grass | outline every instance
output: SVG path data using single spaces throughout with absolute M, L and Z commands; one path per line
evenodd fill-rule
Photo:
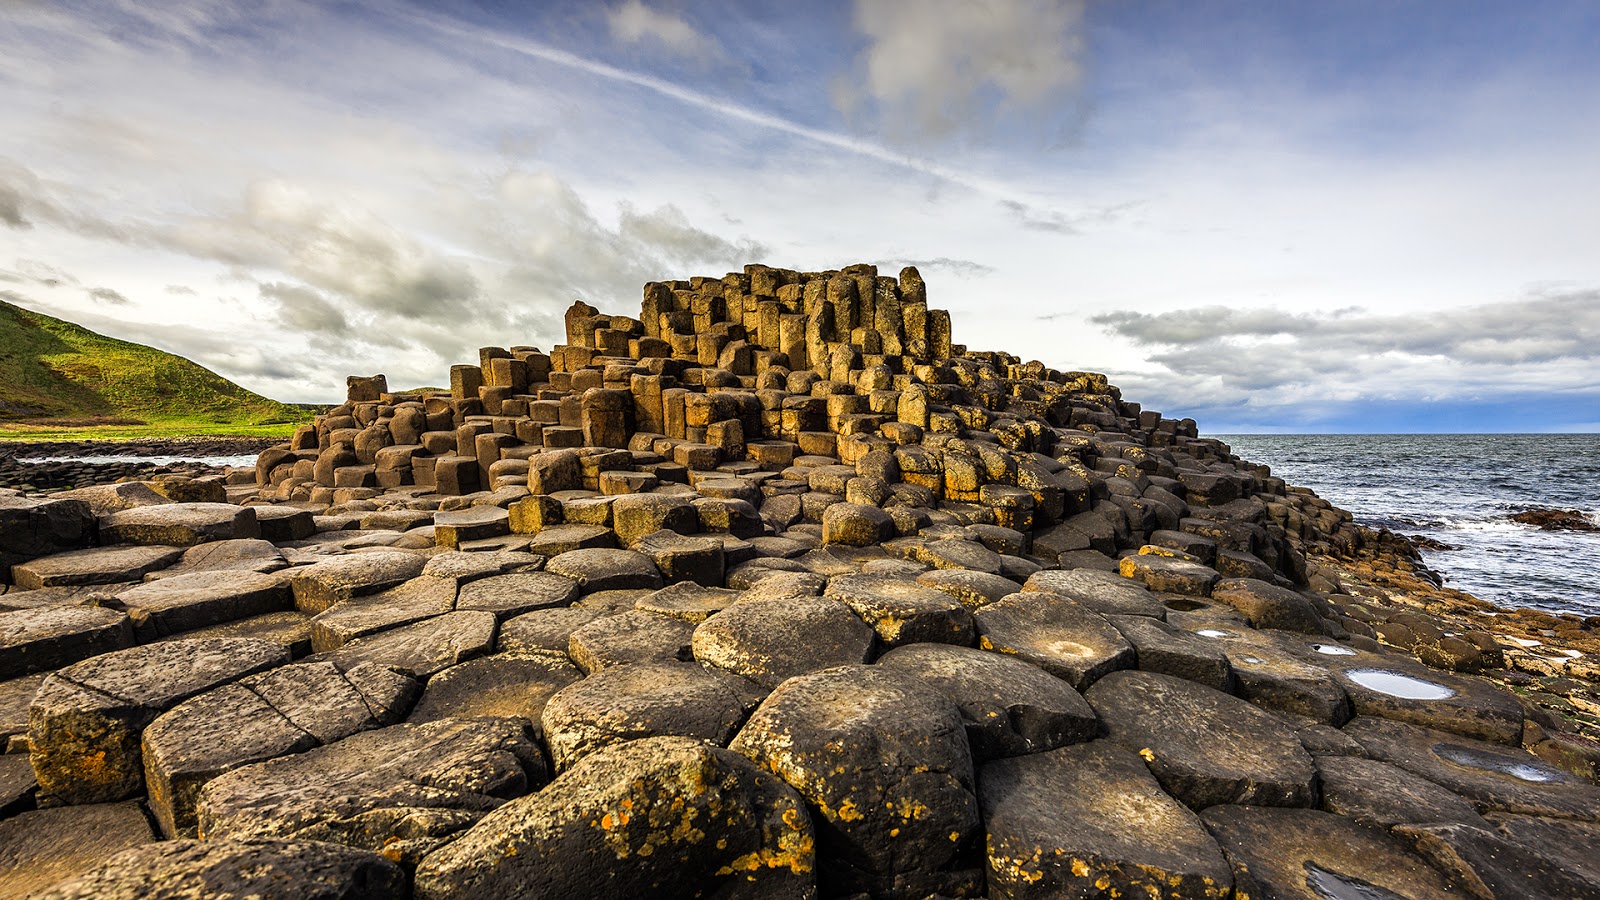
M 285 436 L 312 417 L 312 410 L 264 398 L 187 359 L 154 348 L 101 335 L 74 324 L 0 301 L 0 440 L 115 440 L 206 435 Z

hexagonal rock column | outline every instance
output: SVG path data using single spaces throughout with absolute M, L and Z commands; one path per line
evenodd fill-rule
M 87 606 L 62 606 L 0 612 L 0 680 L 59 668 L 100 654 L 130 647 L 134 642 L 134 629 L 127 615 L 119 611 Z
M 970 756 L 960 712 L 946 697 L 904 673 L 871 666 L 844 666 L 787 680 L 762 703 L 730 746 L 783 778 L 804 797 L 818 827 L 818 879 L 824 895 L 861 892 L 884 896 L 919 897 L 941 892 L 955 895 L 976 890 L 982 879 L 970 856 L 980 832 Z
M 657 737 L 629 742 L 590 754 L 541 791 L 497 809 L 448 846 L 426 857 L 416 871 L 415 896 L 419 900 L 461 900 L 490 896 L 512 900 L 586 896 L 647 897 L 712 896 L 726 900 L 800 900 L 815 897 L 813 829 L 799 798 L 785 783 L 734 753 L 682 737 Z
M 29 711 L 30 758 L 42 795 L 67 803 L 109 802 L 140 794 L 144 785 L 140 738 L 144 729 L 163 712 L 195 694 L 290 661 L 286 647 L 264 640 L 219 638 L 172 641 L 108 653 L 70 666 L 44 679 Z
M 259 538 L 260 534 L 253 508 L 235 506 L 225 503 L 201 503 L 164 504 L 139 507 L 112 513 L 100 519 L 100 540 L 107 544 L 124 543 L 146 545 L 165 545 L 186 547 L 213 541 L 232 539 Z
M 988 834 L 989 897 L 1015 900 L 1077 896 L 1116 896 L 1219 900 L 1232 895 L 1233 873 L 1197 815 L 1162 790 L 1135 752 L 1098 741 L 1048 752 L 1000 760 L 984 766 L 979 773 L 979 797 Z
M 1121 634 L 1103 617 L 1071 599 L 1051 593 L 1030 592 L 1014 594 L 979 609 L 973 613 L 981 648 L 1015 655 L 1066 681 L 1079 691 L 1109 672 L 1130 667 L 1135 663 L 1134 651 Z
M 119 853 L 100 866 L 33 896 L 50 900 L 180 900 L 184 898 L 223 896 L 255 898 L 259 900 L 406 900 L 406 875 L 399 866 L 374 853 L 321 842 L 295 841 L 202 841 L 182 840 L 152 844 Z
M 704 665 L 711 666 L 739 675 L 769 689 L 792 677 L 841 665 L 865 663 L 871 656 L 875 632 L 839 601 L 812 597 L 741 601 L 707 618 L 693 632 L 691 645 L 695 659 Z

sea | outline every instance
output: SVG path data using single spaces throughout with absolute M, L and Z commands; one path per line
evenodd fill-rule
M 1366 525 L 1429 538 L 1456 549 L 1422 551 L 1427 564 L 1446 578 L 1446 584 L 1498 605 L 1600 616 L 1600 532 L 1548 531 L 1510 521 L 1509 515 L 1536 508 L 1576 509 L 1600 525 L 1600 434 L 1240 434 L 1216 435 L 1244 459 L 1266 465 L 1292 485 L 1310 488 Z

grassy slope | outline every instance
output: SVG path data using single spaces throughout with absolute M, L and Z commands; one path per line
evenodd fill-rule
M 117 420 L 114 425 L 100 424 L 95 430 L 126 432 L 128 437 L 186 433 L 240 433 L 240 427 L 271 426 L 274 434 L 310 418 L 306 411 L 259 396 L 184 358 L 146 346 L 100 335 L 71 323 L 0 301 L 0 436 L 17 437 L 64 430 L 56 425 L 27 419 Z M 65 437 L 85 437 L 81 429 Z

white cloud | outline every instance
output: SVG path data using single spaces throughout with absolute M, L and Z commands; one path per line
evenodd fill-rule
M 613 39 L 624 44 L 654 43 L 679 56 L 705 61 L 724 58 L 727 54 L 713 37 L 696 29 L 678 15 L 650 7 L 640 0 L 626 0 L 621 4 L 607 11 L 607 23 Z
M 979 135 L 1008 113 L 1048 119 L 1058 116 L 1063 101 L 1080 82 L 1084 59 L 1084 0 L 921 0 L 915 4 L 897 0 L 855 0 L 854 25 L 868 42 L 858 61 L 860 79 L 838 79 L 835 88 L 836 103 L 847 113 L 875 115 L 890 135 L 942 137 L 957 132 Z

